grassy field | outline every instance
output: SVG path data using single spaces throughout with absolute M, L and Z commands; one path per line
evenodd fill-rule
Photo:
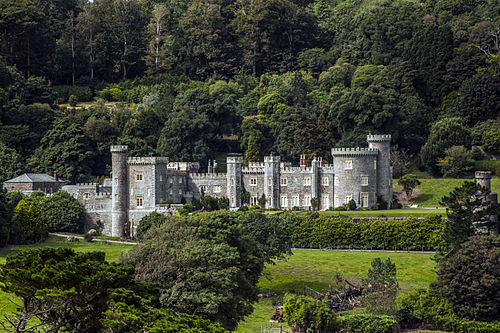
M 449 194 L 454 188 L 462 185 L 466 181 L 472 181 L 472 179 L 448 179 L 444 178 L 438 179 L 423 179 L 419 179 L 422 184 L 417 187 L 421 193 L 417 198 L 411 200 L 411 204 L 417 204 L 420 206 L 438 206 L 440 199 L 444 196 Z M 493 177 L 491 183 L 491 188 L 492 192 L 500 193 L 500 177 Z M 396 184 L 398 183 L 396 178 L 393 183 L 394 185 L 394 190 L 400 190 L 400 186 Z
M 403 293 L 415 288 L 424 288 L 437 277 L 434 272 L 435 264 L 431 259 L 434 254 L 424 253 L 411 253 L 399 252 L 395 253 L 379 252 L 320 251 L 304 250 L 295 250 L 294 255 L 285 260 L 278 261 L 276 265 L 267 265 L 264 272 L 266 277 L 261 277 L 259 286 L 263 292 L 272 291 L 281 294 L 288 292 L 303 292 L 306 286 L 318 291 L 325 291 L 334 280 L 336 273 L 340 274 L 353 283 L 359 283 L 361 278 L 365 277 L 373 259 L 379 257 L 384 260 L 389 257 L 396 264 L 398 280 Z M 260 324 L 268 324 L 268 321 L 274 310 L 272 303 L 273 299 L 267 298 L 256 304 L 254 313 L 247 317 L 239 326 L 236 332 L 241 333 L 260 332 Z
M 68 242 L 65 238 L 53 236 L 49 236 L 46 242 L 32 245 L 26 245 L 10 246 L 0 249 L 0 264 L 4 264 L 7 256 L 23 249 L 27 249 L 51 247 L 51 248 L 66 247 L 72 248 L 76 251 L 80 252 L 97 251 L 101 251 L 106 253 L 106 260 L 111 261 L 117 261 L 123 252 L 124 253 L 133 247 L 127 244 L 120 244 L 100 242 L 94 242 L 90 243 L 82 240 L 78 242 Z M 16 309 L 11 301 L 12 295 L 0 291 L 0 309 L 5 309 L 7 312 Z

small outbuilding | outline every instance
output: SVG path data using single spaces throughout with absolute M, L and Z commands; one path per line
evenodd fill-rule
M 25 173 L 15 178 L 5 181 L 3 185 L 6 190 L 10 192 L 21 192 L 27 194 L 31 193 L 38 190 L 43 192 L 47 194 L 51 194 L 57 191 L 64 185 L 65 185 L 65 181 L 59 179 L 56 172 L 54 172 L 54 176 L 52 176 L 45 174 L 29 173 Z

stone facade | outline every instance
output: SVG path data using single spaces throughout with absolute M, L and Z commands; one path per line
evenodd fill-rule
M 312 203 L 317 202 L 317 209 L 324 210 L 342 205 L 352 198 L 358 207 L 369 208 L 376 204 L 378 196 L 389 204 L 392 198 L 392 169 L 389 162 L 390 135 L 369 135 L 367 139 L 369 148 L 332 149 L 333 165 L 324 164 L 321 159 L 315 159 L 306 167 L 305 156 L 301 156 L 300 167 L 293 167 L 291 163 L 283 163 L 277 155 L 266 156 L 263 162 L 253 162 L 244 167 L 242 156 L 234 154 L 227 156 L 227 173 L 218 173 L 215 165 L 208 168 L 209 173 L 198 173 L 200 163 L 182 162 L 171 162 L 168 157 L 127 157 L 127 146 L 112 146 L 112 179 L 106 179 L 103 185 L 89 184 L 78 184 L 63 187 L 80 201 L 86 209 L 90 221 L 103 226 L 103 234 L 117 236 L 133 235 L 135 228 L 142 217 L 154 211 L 166 214 L 172 213 L 179 205 L 201 197 L 202 193 L 216 197 L 228 197 L 231 208 L 235 209 L 244 204 L 255 205 L 264 193 L 266 200 L 266 208 L 289 209 L 295 208 L 310 209 Z M 250 193 L 250 203 L 241 203 L 241 195 L 243 188 Z

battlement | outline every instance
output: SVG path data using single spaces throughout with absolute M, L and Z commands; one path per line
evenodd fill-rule
M 281 173 L 312 173 L 312 168 L 310 167 L 285 167 L 280 169 Z
M 242 169 L 242 173 L 247 174 L 264 174 L 264 167 L 258 166 L 260 167 L 243 167 Z
M 279 163 L 280 161 L 280 156 L 271 155 L 269 156 L 265 156 L 264 158 L 264 162 L 267 163 Z
M 200 166 L 199 162 L 169 162 L 167 165 L 167 170 L 189 171 L 196 173 L 199 170 Z
M 232 163 L 237 164 L 235 163 L 242 164 L 243 162 L 243 156 L 234 154 L 227 156 L 227 164 Z
M 389 134 L 385 134 L 383 135 L 369 135 L 367 136 L 367 140 L 368 142 L 373 141 L 381 142 L 386 141 L 391 141 L 391 135 Z
M 162 164 L 166 164 L 170 161 L 168 157 L 129 157 L 126 162 L 130 165 L 151 165 Z
M 89 182 L 91 183 L 76 183 L 76 186 L 79 187 L 91 187 L 95 188 L 98 184 L 99 183 L 95 183 Z
M 128 151 L 128 146 L 126 145 L 113 145 L 115 146 L 111 146 L 110 149 L 111 153 L 127 153 Z
M 227 174 L 225 173 L 194 173 L 189 176 L 194 179 L 223 179 L 225 180 L 227 178 Z
M 475 178 L 478 179 L 491 179 L 492 177 L 491 171 L 476 171 L 475 174 Z
M 359 148 L 332 148 L 331 152 L 333 156 L 377 156 L 379 152 L 378 149 L 370 148 L 361 148 L 357 147 Z
M 248 167 L 258 168 L 259 167 L 264 168 L 264 163 L 262 162 L 249 162 L 249 166 Z
M 111 193 L 106 193 L 107 192 L 103 193 L 96 193 L 95 196 L 96 199 L 106 199 L 111 198 Z

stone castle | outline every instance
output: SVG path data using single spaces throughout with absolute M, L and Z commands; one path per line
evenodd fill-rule
M 128 146 L 112 146 L 112 177 L 105 180 L 102 185 L 89 183 L 63 186 L 63 190 L 69 191 L 84 206 L 91 220 L 102 225 L 104 234 L 119 237 L 132 235 L 141 218 L 154 211 L 167 214 L 172 212 L 172 206 L 195 199 L 200 199 L 202 193 L 218 198 L 227 197 L 231 208 L 236 209 L 242 205 L 241 194 L 244 188 L 250 195 L 250 205 L 255 205 L 263 194 L 266 199 L 265 208 L 289 209 L 296 207 L 310 210 L 312 198 L 317 204 L 317 209 L 326 210 L 332 206 L 337 207 L 354 200 L 359 208 L 371 208 L 380 199 L 389 204 L 392 199 L 392 168 L 389 160 L 391 135 L 367 135 L 368 148 L 332 148 L 333 163 L 329 165 L 323 163 L 321 159 L 313 159 L 310 166 L 306 166 L 305 156 L 301 156 L 299 167 L 293 167 L 291 163 L 282 162 L 279 156 L 271 155 L 265 157 L 263 162 L 253 162 L 244 167 L 242 155 L 229 155 L 227 159 L 227 173 L 218 173 L 216 163 L 208 168 L 208 173 L 197 173 L 200 167 L 199 163 L 170 161 L 168 157 L 127 157 Z

